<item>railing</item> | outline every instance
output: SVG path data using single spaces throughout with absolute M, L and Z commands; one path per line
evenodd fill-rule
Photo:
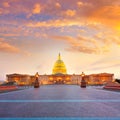
M 14 90 L 18 88 L 17 86 L 0 86 L 0 89 L 1 91 L 6 90 Z
M 102 88 L 107 89 L 111 89 L 116 90 L 120 90 L 120 86 L 105 86 Z

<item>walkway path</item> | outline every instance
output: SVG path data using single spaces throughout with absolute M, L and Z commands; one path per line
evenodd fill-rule
M 8 93 L 4 93 L 0 94 L 0 120 L 4 118 L 14 119 L 21 118 L 26 118 L 26 120 L 31 118 L 32 120 L 35 119 L 39 118 L 41 120 L 55 120 L 53 119 L 62 120 L 79 120 L 77 119 L 84 120 L 95 120 L 104 119 L 106 120 L 108 117 L 108 120 L 120 120 L 120 92 L 107 91 L 99 89 L 97 89 L 93 87 L 83 88 L 78 87 L 80 86 L 68 85 L 52 85 L 48 86 L 41 86 L 41 87 L 37 89 L 32 88 L 19 91 L 10 92 Z

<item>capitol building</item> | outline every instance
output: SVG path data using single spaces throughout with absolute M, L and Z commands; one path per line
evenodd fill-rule
M 82 75 L 84 73 L 76 74 L 69 74 L 67 73 L 67 69 L 65 64 L 61 58 L 61 56 L 59 52 L 58 58 L 55 63 L 52 70 L 52 74 L 49 74 L 39 75 L 38 80 L 39 78 L 39 83 L 42 85 L 60 84 L 65 84 L 69 85 L 67 84 L 79 85 L 81 83 Z M 114 74 L 106 73 L 98 73 L 100 74 L 95 74 L 85 75 L 84 78 L 87 84 L 90 85 L 102 85 L 108 82 L 109 82 L 113 81 L 114 77 Z M 6 77 L 8 82 L 12 82 L 12 81 L 17 83 L 19 85 L 32 85 L 30 86 L 34 85 L 35 80 L 35 78 L 36 80 L 35 75 L 30 75 L 14 73 L 15 74 L 7 74 Z

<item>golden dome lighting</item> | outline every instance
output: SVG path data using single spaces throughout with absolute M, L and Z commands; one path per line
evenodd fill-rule
M 55 63 L 52 71 L 52 74 L 67 74 L 67 72 L 66 67 L 64 63 L 61 59 L 61 56 L 59 52 L 58 59 Z

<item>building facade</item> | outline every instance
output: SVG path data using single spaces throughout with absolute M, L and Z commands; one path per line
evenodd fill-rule
M 39 82 L 41 85 L 60 84 L 71 84 L 80 85 L 82 77 L 81 74 L 67 74 L 67 70 L 65 65 L 63 61 L 62 59 L 61 61 L 61 56 L 59 53 L 58 58 L 55 63 L 52 70 L 52 74 L 48 75 L 44 74 L 46 75 L 39 75 Z M 98 73 L 100 74 L 95 74 L 85 75 L 84 78 L 88 85 L 102 85 L 108 82 L 113 81 L 114 77 L 114 74 L 106 73 Z M 13 81 L 15 82 L 19 85 L 34 85 L 35 79 L 36 79 L 34 75 L 17 74 L 16 73 L 14 74 L 10 74 L 6 75 L 8 83 L 9 82 Z

